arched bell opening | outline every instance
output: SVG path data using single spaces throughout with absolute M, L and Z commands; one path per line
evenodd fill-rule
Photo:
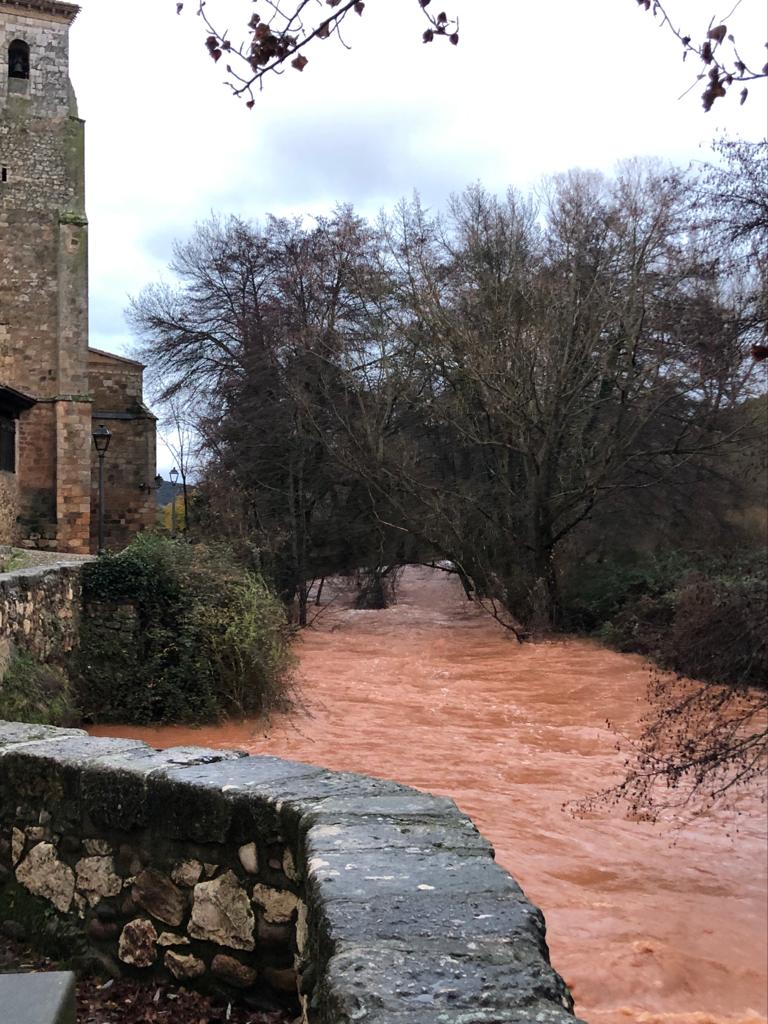
M 30 76 L 30 49 L 28 44 L 22 40 L 17 39 L 10 43 L 8 54 L 8 77 L 12 79 L 23 80 L 28 80 Z

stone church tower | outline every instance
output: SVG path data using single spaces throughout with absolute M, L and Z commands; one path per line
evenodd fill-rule
M 95 361 L 88 348 L 88 241 L 84 181 L 84 124 L 78 117 L 76 100 L 69 78 L 69 30 L 80 8 L 60 0 L 0 0 L 0 543 L 10 541 L 82 554 L 91 550 L 92 469 L 91 442 L 94 383 L 88 375 L 101 370 L 110 356 Z M 143 464 L 133 466 L 134 481 L 122 474 L 122 485 L 130 488 L 129 509 L 108 509 L 108 518 L 126 534 L 152 524 L 152 482 L 154 475 L 154 419 L 142 405 L 140 384 L 131 388 L 130 405 L 114 396 L 110 409 L 95 411 L 138 421 Z M 111 462 L 122 457 L 114 445 Z

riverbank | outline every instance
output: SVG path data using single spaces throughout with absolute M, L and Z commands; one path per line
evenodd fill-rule
M 606 718 L 630 738 L 641 714 L 648 678 L 648 664 L 638 656 L 616 654 L 588 641 L 556 640 L 522 646 L 466 601 L 456 580 L 427 569 L 407 569 L 396 606 L 384 611 L 352 611 L 330 590 L 320 616 L 297 644 L 305 707 L 290 716 L 276 716 L 269 725 L 253 721 L 200 728 L 139 729 L 119 726 L 93 732 L 138 736 L 156 746 L 195 744 L 236 747 L 394 779 L 454 798 L 495 844 L 498 859 L 546 914 L 553 963 L 573 989 L 579 1015 L 596 1024 L 753 1024 L 766 1018 L 766 819 L 759 793 L 744 796 L 733 813 L 705 817 L 673 829 L 674 820 L 656 826 L 626 820 L 617 808 L 603 807 L 582 820 L 563 810 L 563 803 L 584 797 L 620 776 L 622 760 Z

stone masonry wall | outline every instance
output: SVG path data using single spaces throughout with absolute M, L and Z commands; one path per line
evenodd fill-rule
M 84 186 L 84 132 L 69 79 L 69 27 L 78 7 L 48 0 L 0 0 L 0 301 L 0 381 L 34 397 L 41 404 L 30 413 L 31 461 L 23 444 L 19 449 L 20 529 L 31 545 L 81 553 L 89 551 L 90 515 L 90 432 L 87 363 L 87 227 Z M 8 77 L 8 45 L 17 40 L 29 45 L 30 79 Z
M 194 748 L 155 751 L 138 741 L 89 737 L 81 732 L 0 722 L 0 917 L 76 941 L 110 968 L 154 979 L 171 977 L 236 996 L 255 1009 L 293 1005 L 307 1024 L 571 1024 L 571 996 L 548 962 L 543 920 L 512 878 L 495 863 L 491 847 L 452 802 L 389 782 L 278 759 Z
M 56 549 L 56 473 L 55 450 L 56 426 L 56 405 L 52 402 L 41 402 L 20 416 L 17 427 L 18 462 L 17 477 L 20 494 L 20 544 L 24 546 Z
M 66 116 L 71 112 L 72 98 L 68 77 L 69 63 L 69 26 L 77 12 L 77 6 L 64 3 L 55 4 L 37 3 L 16 3 L 12 0 L 7 0 L 0 9 L 0 34 L 10 41 L 21 39 L 30 46 L 31 73 L 28 81 L 21 83 L 9 79 L 7 65 L 7 47 L 0 54 L 0 106 L 8 97 L 9 90 L 24 86 L 17 95 L 24 98 L 38 116 L 56 117 Z
M 57 660 L 76 645 L 82 594 L 79 564 L 53 562 L 47 565 L 0 574 L 0 664 L 4 662 L 10 645 L 25 650 L 41 661 Z
M 139 362 L 90 348 L 88 354 L 88 364 L 91 394 L 93 399 L 95 416 L 99 412 L 136 410 L 143 405 L 143 374 L 144 366 Z
M 93 428 L 105 424 L 112 433 L 110 448 L 105 459 L 105 548 L 118 549 L 126 546 L 136 533 L 154 527 L 157 511 L 155 498 L 156 448 L 156 419 L 143 404 L 143 365 L 135 361 L 90 348 L 89 353 L 90 390 L 93 400 Z M 91 548 L 97 551 L 98 519 L 98 455 L 92 445 L 91 456 Z
M 8 472 L 0 471 L 0 544 L 11 544 L 17 539 L 17 517 L 19 513 L 19 505 L 18 482 L 16 475 Z

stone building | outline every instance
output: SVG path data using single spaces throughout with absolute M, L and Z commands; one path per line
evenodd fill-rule
M 69 29 L 80 8 L 59 0 L 0 0 L 0 542 L 83 553 L 93 549 L 94 470 L 92 426 L 103 423 L 115 434 L 107 458 L 106 518 L 108 547 L 121 546 L 135 532 L 154 522 L 155 421 L 142 402 L 142 365 L 88 348 L 88 274 L 84 176 L 84 129 L 69 78 Z

